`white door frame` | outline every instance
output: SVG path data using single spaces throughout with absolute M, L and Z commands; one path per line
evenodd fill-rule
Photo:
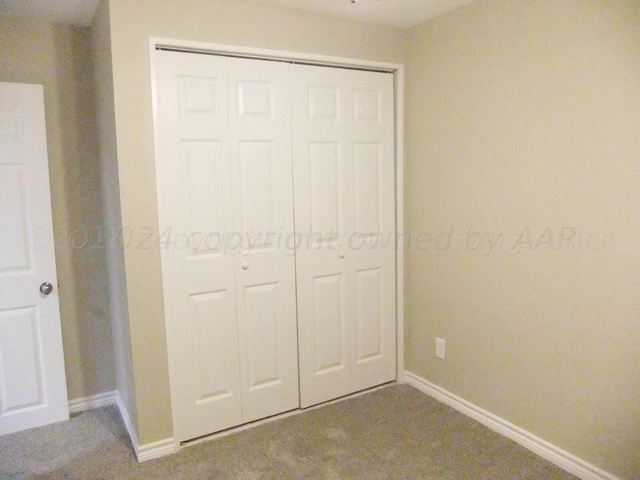
M 404 155 L 404 66 L 399 64 L 285 51 L 273 50 L 162 38 L 158 37 L 149 37 L 150 72 L 154 131 L 154 146 L 157 152 L 158 146 L 157 128 L 158 108 L 156 98 L 156 51 L 163 48 L 174 50 L 261 59 L 280 60 L 316 65 L 389 72 L 394 74 L 395 140 L 395 199 L 396 221 L 396 367 L 398 382 L 404 382 L 404 250 L 403 246 L 404 232 L 404 179 L 403 175 Z M 167 349 L 169 354 L 173 350 L 169 336 L 167 336 Z M 176 418 L 174 402 L 172 402 L 172 416 Z M 168 332 L 169 326 L 165 315 L 165 325 Z M 180 447 L 179 443 L 175 444 L 176 452 Z M 171 366 L 169 368 L 171 378 Z

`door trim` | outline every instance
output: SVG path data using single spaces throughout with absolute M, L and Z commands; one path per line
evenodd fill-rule
M 404 382 L 404 278 L 405 262 L 403 245 L 404 235 L 404 113 L 404 65 L 350 58 L 237 46 L 154 37 L 149 37 L 150 78 L 151 82 L 152 106 L 154 134 L 154 149 L 158 151 L 159 139 L 157 133 L 158 109 L 156 97 L 157 93 L 156 76 L 156 52 L 160 49 L 167 49 L 198 53 L 223 55 L 267 60 L 282 61 L 332 67 L 389 72 L 394 75 L 395 143 L 395 202 L 396 224 L 396 378 L 398 382 Z M 174 422 L 177 417 L 175 402 L 171 402 Z M 173 350 L 169 336 L 167 336 L 167 351 Z M 170 388 L 173 397 L 173 389 L 171 379 L 171 368 L 169 364 Z M 176 440 L 175 451 L 180 449 L 180 442 Z M 168 330 L 169 326 L 165 315 L 165 326 Z

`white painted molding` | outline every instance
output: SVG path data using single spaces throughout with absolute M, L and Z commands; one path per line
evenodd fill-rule
M 167 439 L 149 444 L 139 446 L 136 452 L 137 459 L 140 463 L 165 456 L 177 452 L 175 438 L 169 438 Z
M 90 396 L 73 399 L 69 401 L 69 413 L 71 414 L 78 413 L 89 410 L 102 407 L 116 404 L 116 391 L 110 391 Z
M 138 443 L 137 435 L 132 422 L 129 414 L 118 390 L 116 393 L 116 402 L 121 416 L 124 424 L 137 457 L 139 448 Z
M 117 405 L 124 424 L 129 436 L 138 461 L 141 462 L 161 457 L 176 452 L 176 443 L 173 438 L 167 439 L 147 445 L 139 445 L 136 433 L 129 414 L 118 391 L 113 391 L 91 396 L 74 399 L 69 402 L 69 413 L 77 413 L 100 407 L 111 405 Z
M 406 383 L 475 420 L 489 428 L 521 445 L 536 454 L 583 480 L 622 480 L 617 477 L 569 453 L 533 434 L 479 407 L 434 384 L 411 372 L 406 371 L 404 376 Z
M 404 369 L 405 306 L 405 258 L 404 245 L 399 245 L 399 238 L 403 241 L 405 232 L 404 209 L 404 120 L 405 115 L 404 104 L 404 91 L 405 81 L 404 68 L 401 64 L 394 70 L 394 90 L 396 142 L 396 162 L 395 169 L 396 177 L 395 192 L 396 218 L 396 262 L 396 377 L 398 382 L 404 382 Z
M 119 409 L 123 422 L 128 433 L 137 459 L 139 463 L 154 459 L 177 452 L 179 449 L 179 444 L 172 438 L 165 439 L 154 443 L 144 445 L 140 445 L 130 416 L 119 393 L 115 392 L 116 402 Z
M 157 48 L 164 49 L 175 49 L 200 53 L 210 53 L 240 57 L 282 61 L 280 60 L 315 64 L 316 65 L 331 66 L 393 72 L 403 65 L 394 63 L 364 60 L 363 59 L 332 56 L 290 51 L 274 50 L 222 44 L 156 37 L 149 37 L 149 41 L 151 52 Z

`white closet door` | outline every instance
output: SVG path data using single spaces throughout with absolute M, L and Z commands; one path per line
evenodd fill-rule
M 241 249 L 235 256 L 235 271 L 238 311 L 242 392 L 243 421 L 248 422 L 299 407 L 298 388 L 298 366 L 294 252 L 287 249 L 287 240 L 293 236 L 293 198 L 291 152 L 291 131 L 289 77 L 289 65 L 284 63 L 243 59 L 229 59 L 229 123 L 235 230 L 242 238 Z
M 156 157 L 165 303 L 168 328 L 172 394 L 176 416 L 176 436 L 183 441 L 299 407 L 294 255 L 284 242 L 293 232 L 293 201 L 288 64 L 159 51 L 156 56 L 157 123 Z
M 176 416 L 176 437 L 183 441 L 242 423 L 241 390 L 238 345 L 235 273 L 235 258 L 228 248 L 228 240 L 234 230 L 229 139 L 227 88 L 227 60 L 221 57 L 171 52 L 157 52 L 156 84 L 157 92 L 157 140 L 156 165 L 157 169 L 160 235 L 172 394 Z
M 296 233 L 303 237 L 296 256 L 301 406 L 306 407 L 393 380 L 396 376 L 394 139 L 393 76 L 385 73 L 297 65 L 292 67 L 292 110 Z

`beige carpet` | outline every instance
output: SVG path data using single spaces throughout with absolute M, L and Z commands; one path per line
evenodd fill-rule
M 185 448 L 179 453 L 141 464 L 137 463 L 117 409 L 106 407 L 77 415 L 70 421 L 33 430 L 0 437 L 0 479 L 237 479 L 241 480 L 270 479 L 522 479 L 540 480 L 576 478 L 476 422 L 406 385 L 394 385 L 364 395 L 262 425 L 221 438 Z

